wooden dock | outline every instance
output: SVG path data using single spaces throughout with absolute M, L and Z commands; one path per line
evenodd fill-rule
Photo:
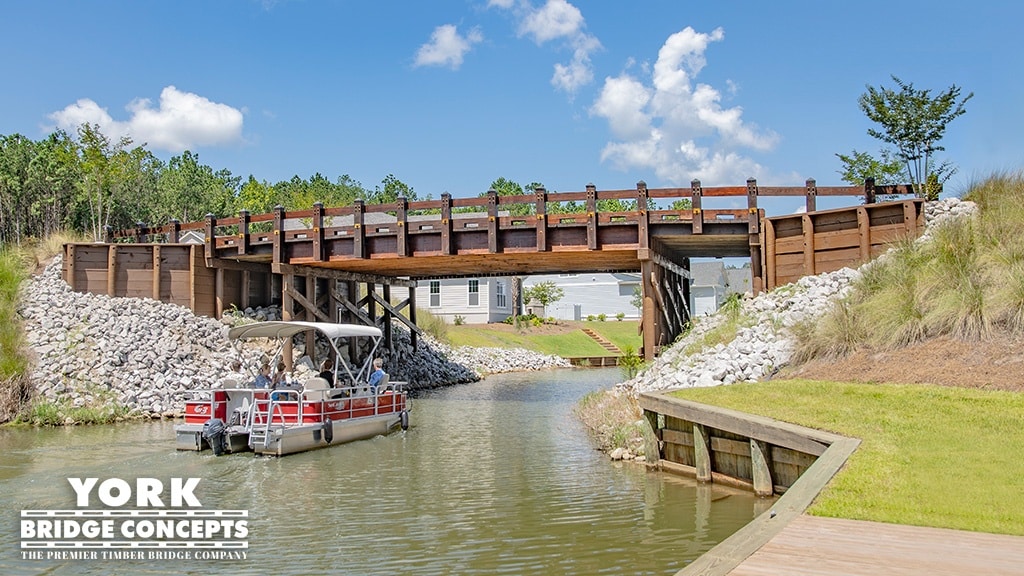
M 799 575 L 803 576 L 868 575 L 927 575 L 931 576 L 977 574 L 991 576 L 1024 574 L 1024 537 L 993 534 L 801 515 L 793 520 L 772 539 L 730 572 L 729 576 L 752 576 Z

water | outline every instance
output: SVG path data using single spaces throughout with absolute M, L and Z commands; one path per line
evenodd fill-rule
M 0 526 L 0 574 L 168 574 L 172 573 L 293 574 L 672 574 L 752 519 L 766 504 L 750 495 L 643 470 L 642 465 L 610 463 L 595 447 L 569 411 L 586 392 L 611 386 L 620 375 L 613 369 L 500 375 L 481 382 L 423 393 L 413 400 L 412 427 L 406 432 L 282 458 L 238 454 L 220 457 L 174 450 L 172 422 L 34 430 L 0 430 L 0 497 L 6 517 Z M 22 560 L 19 515 L 22 509 L 74 509 L 76 500 L 67 477 L 123 478 L 156 477 L 168 484 L 171 477 L 201 477 L 195 493 L 205 509 L 244 509 L 249 511 L 248 551 L 245 560 Z

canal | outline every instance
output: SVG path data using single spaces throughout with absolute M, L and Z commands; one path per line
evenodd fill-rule
M 616 369 L 554 371 L 497 375 L 476 383 L 420 393 L 412 402 L 412 426 L 407 432 L 282 458 L 176 452 L 171 421 L 54 429 L 0 430 L 0 501 L 6 517 L 0 525 L 0 573 L 5 574 L 397 574 L 672 574 L 750 521 L 766 504 L 747 493 L 647 471 L 639 464 L 610 462 L 594 446 L 570 409 L 587 392 L 610 387 L 621 378 Z M 135 478 L 200 478 L 194 493 L 204 509 L 249 510 L 246 559 L 82 560 L 24 559 L 21 549 L 20 510 L 74 510 L 76 502 L 68 477 L 122 478 L 134 484 Z

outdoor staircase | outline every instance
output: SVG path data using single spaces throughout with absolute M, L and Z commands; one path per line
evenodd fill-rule
M 619 356 L 623 354 L 621 350 L 609 341 L 589 328 L 582 328 L 582 331 L 606 350 L 610 355 Z

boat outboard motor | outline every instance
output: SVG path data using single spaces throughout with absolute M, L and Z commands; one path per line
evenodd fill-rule
M 206 421 L 203 426 L 202 436 L 209 444 L 213 450 L 214 454 L 218 456 L 226 452 L 226 429 L 223 420 L 216 418 L 211 418 Z

